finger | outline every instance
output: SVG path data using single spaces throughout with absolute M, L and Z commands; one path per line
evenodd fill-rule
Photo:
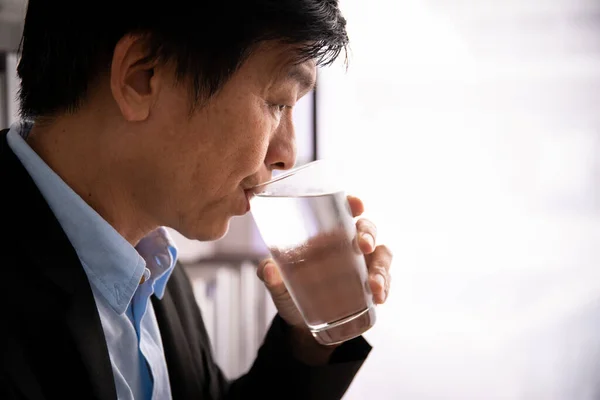
M 286 292 L 287 290 L 284 284 L 278 268 L 273 259 L 266 259 L 260 263 L 257 269 L 257 274 L 258 278 L 262 281 L 270 292 L 272 296 L 280 296 Z
M 381 245 L 376 248 L 374 252 L 365 256 L 369 272 L 369 282 L 375 303 L 380 304 L 384 303 L 388 297 L 391 283 L 391 278 L 390 269 L 393 257 L 392 253 L 388 247 Z
M 357 197 L 348 195 L 347 198 L 348 203 L 353 217 L 357 217 L 363 214 L 364 212 L 364 203 Z
M 391 286 L 392 276 L 390 273 L 387 273 L 384 278 L 382 274 L 375 274 L 369 276 L 369 285 L 373 294 L 373 300 L 375 304 L 384 304 L 389 296 L 389 291 Z
M 356 225 L 358 242 L 359 248 L 363 254 L 370 254 L 376 249 L 377 228 L 375 224 L 369 220 L 364 218 L 362 218 L 357 221 Z

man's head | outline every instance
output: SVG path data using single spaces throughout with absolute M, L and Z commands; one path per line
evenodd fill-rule
M 133 0 L 90 2 L 29 0 L 18 71 L 21 81 L 20 101 L 22 117 L 35 120 L 39 133 L 32 133 L 32 140 L 43 144 L 40 153 L 81 196 L 90 195 L 88 200 L 117 225 L 122 224 L 116 210 L 105 210 L 107 201 L 120 208 L 131 208 L 134 224 L 171 226 L 190 238 L 206 240 L 221 237 L 226 231 L 230 217 L 245 213 L 247 204 L 244 189 L 269 177 L 272 170 L 289 168 L 295 163 L 295 151 L 292 109 L 297 100 L 309 92 L 316 78 L 316 66 L 330 64 L 348 45 L 344 20 L 339 11 L 336 0 L 243 0 L 232 2 L 218 0 L 161 2 Z M 92 198 L 92 180 L 97 187 L 110 186 Z M 64 129 L 45 129 L 54 140 L 45 140 L 43 127 L 59 126 Z M 70 143 L 73 148 L 49 149 L 57 143 Z M 73 168 L 77 157 L 86 161 L 80 168 Z

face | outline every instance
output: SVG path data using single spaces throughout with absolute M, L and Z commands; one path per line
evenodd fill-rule
M 174 80 L 173 69 L 168 66 L 156 67 L 151 75 L 132 74 L 131 83 L 134 88 L 136 79 L 148 79 L 147 94 L 151 99 L 148 115 L 128 127 L 136 132 L 129 135 L 135 142 L 131 156 L 135 161 L 138 176 L 134 178 L 135 192 L 142 193 L 144 212 L 158 224 L 172 227 L 188 238 L 202 240 L 213 240 L 225 235 L 231 217 L 243 215 L 250 210 L 245 190 L 270 178 L 273 169 L 288 169 L 294 165 L 296 156 L 294 129 L 292 119 L 293 108 L 297 101 L 311 90 L 316 78 L 316 67 L 312 60 L 301 64 L 293 63 L 294 50 L 288 46 L 266 44 L 256 50 L 215 96 L 190 114 L 190 99 L 188 87 Z

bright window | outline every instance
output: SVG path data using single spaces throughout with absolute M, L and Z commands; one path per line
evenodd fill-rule
M 352 44 L 348 72 L 338 65 L 320 72 L 318 91 L 318 157 L 334 160 L 345 168 L 350 190 L 364 198 L 370 216 L 379 226 L 381 239 L 394 250 L 394 285 L 388 304 L 378 309 L 379 323 L 366 335 L 376 347 L 347 394 L 347 399 L 591 399 L 600 396 L 597 377 L 600 355 L 600 131 L 600 2 L 559 0 L 526 2 L 512 0 L 474 1 L 342 0 Z

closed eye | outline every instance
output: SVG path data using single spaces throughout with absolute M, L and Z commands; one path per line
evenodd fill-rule
M 290 108 L 292 107 L 282 104 L 269 104 L 269 106 L 275 113 L 280 114 L 284 112 L 286 108 Z

